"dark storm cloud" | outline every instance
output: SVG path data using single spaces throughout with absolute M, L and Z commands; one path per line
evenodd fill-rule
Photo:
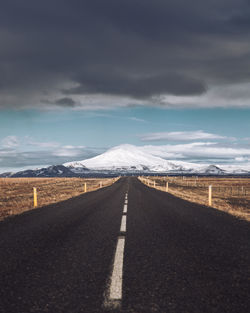
M 136 98 L 141 98 L 153 96 L 156 94 L 168 93 L 176 95 L 180 95 L 199 94 L 204 92 L 205 88 L 201 81 L 173 73 L 163 74 L 165 75 L 138 77 L 124 77 L 118 74 L 111 75 L 110 73 L 103 76 L 85 76 L 81 79 L 78 80 L 81 86 L 63 91 L 67 94 L 83 94 L 88 93 L 95 94 L 100 93 L 105 94 L 128 95 L 132 96 Z M 176 84 L 177 80 L 179 84 Z
M 55 104 L 59 105 L 60 106 L 71 107 L 75 106 L 76 103 L 75 102 L 73 99 L 66 97 L 60 99 L 56 101 L 55 100 Z
M 139 99 L 147 99 L 165 94 L 176 95 L 199 95 L 206 92 L 208 87 L 218 84 L 246 83 L 250 81 L 250 46 L 249 42 L 250 22 L 250 6 L 248 1 L 238 0 L 194 0 L 190 1 L 178 0 L 105 0 L 63 0 L 45 1 L 24 0 L 9 0 L 1 4 L 0 17 L 0 106 L 9 106 L 42 105 L 43 99 L 58 99 L 49 102 L 61 106 L 76 106 L 75 95 L 98 94 L 126 96 Z

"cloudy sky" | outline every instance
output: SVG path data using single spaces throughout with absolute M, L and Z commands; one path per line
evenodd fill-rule
M 104 151 L 110 147 L 124 143 L 139 145 L 164 158 L 186 160 L 195 162 L 234 163 L 244 164 L 250 161 L 250 0 L 125 0 L 45 0 L 41 1 L 27 0 L 8 0 L 1 4 L 0 17 L 0 172 L 16 169 L 60 163 L 71 160 L 88 158 Z

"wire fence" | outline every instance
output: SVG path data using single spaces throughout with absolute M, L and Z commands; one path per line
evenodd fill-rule
M 250 178 L 223 178 L 211 177 L 207 178 L 193 177 L 148 177 L 142 176 L 138 178 L 145 184 L 156 189 L 168 192 L 189 201 L 211 206 L 250 220 Z
M 83 193 L 93 191 L 113 184 L 118 178 L 97 179 L 71 178 L 0 178 L 0 220 L 10 215 L 18 214 L 31 209 L 34 207 L 39 207 L 58 202 L 83 194 Z M 35 189 L 37 194 L 37 206 L 35 202 Z

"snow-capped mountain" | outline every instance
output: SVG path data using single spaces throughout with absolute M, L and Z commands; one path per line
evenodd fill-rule
M 79 161 L 69 162 L 62 165 L 52 166 L 45 168 L 33 170 L 27 170 L 15 173 L 4 173 L 0 175 L 0 177 L 52 177 L 95 176 L 106 176 L 124 174 L 150 174 L 156 173 L 180 175 L 231 175 L 250 175 L 250 165 L 246 167 L 234 165 L 223 165 L 199 164 L 191 163 L 180 161 L 169 161 L 154 155 L 154 151 L 150 152 L 145 152 L 144 148 L 126 144 L 124 145 L 116 146 L 97 156 L 92 158 Z
M 197 170 L 201 167 L 195 164 L 182 162 L 172 162 L 142 151 L 138 147 L 131 145 L 121 145 L 110 149 L 102 154 L 92 158 L 80 161 L 72 162 L 65 163 L 64 165 L 74 171 L 79 171 L 83 168 L 87 168 L 91 170 L 95 170 L 100 171 L 104 170 L 115 171 L 141 171 L 164 172 L 168 172 L 187 171 L 196 168 Z
M 135 172 L 160 173 L 189 174 L 216 175 L 239 174 L 250 174 L 250 168 L 244 170 L 232 165 L 230 166 L 223 166 L 207 164 L 201 164 L 179 161 L 169 161 L 154 155 L 154 151 L 151 153 L 145 151 L 139 147 L 127 144 L 114 147 L 95 157 L 79 161 L 65 163 L 64 166 L 68 167 L 72 171 L 79 174 L 86 170 L 86 168 L 92 171 L 102 172 L 102 171 L 131 173 Z
M 225 173 L 225 170 L 224 170 L 219 167 L 215 165 L 210 165 L 204 168 L 204 174 L 215 175 L 221 175 Z

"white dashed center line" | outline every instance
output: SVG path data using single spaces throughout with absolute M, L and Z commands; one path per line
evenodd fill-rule
M 125 237 L 118 237 L 118 241 L 116 249 L 114 264 L 113 270 L 111 278 L 110 293 L 109 298 L 110 296 L 110 300 L 121 300 L 122 298 L 122 290 L 123 262 L 124 251 L 125 241 Z
M 114 308 L 120 307 L 122 299 L 122 290 L 123 262 L 124 254 L 125 240 L 125 236 L 127 225 L 127 214 L 126 216 L 128 209 L 128 195 L 127 192 L 125 195 L 125 199 L 123 208 L 123 212 L 120 230 L 121 235 L 118 238 L 116 249 L 112 273 L 110 278 L 110 282 L 109 289 L 108 293 L 106 294 L 107 298 L 105 299 L 104 306 Z
M 126 215 L 123 215 L 122 218 L 120 232 L 126 232 L 126 219 L 127 219 Z
M 128 204 L 128 195 L 126 192 L 125 197 L 125 201 L 123 209 L 123 213 L 121 222 L 120 233 L 123 233 L 118 238 L 116 250 L 114 260 L 113 268 L 110 280 L 109 291 L 107 295 L 109 297 L 104 301 L 104 306 L 109 307 L 116 308 L 120 306 L 121 305 L 122 295 L 123 268 L 124 251 L 125 243 L 125 238 L 124 233 L 126 233 L 126 228 L 127 216 L 126 216 Z

